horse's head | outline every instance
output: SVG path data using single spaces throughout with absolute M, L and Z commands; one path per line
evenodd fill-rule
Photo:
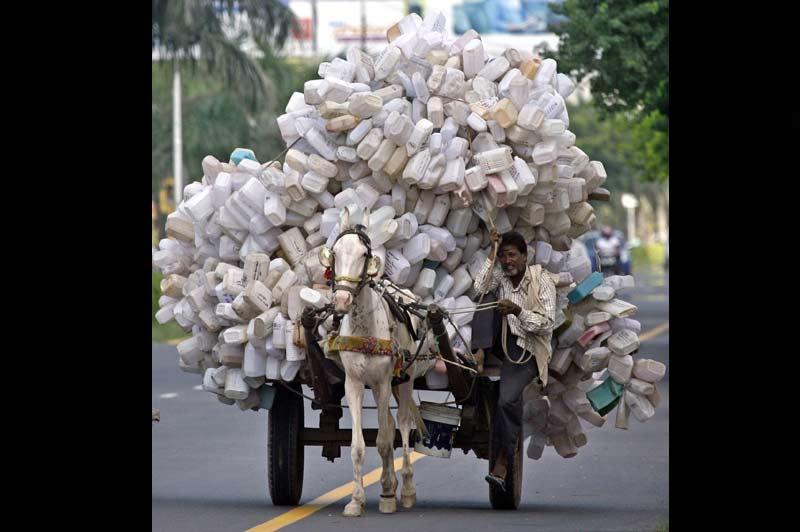
M 366 231 L 369 223 L 369 212 L 364 213 L 365 225 L 350 226 L 348 208 L 343 208 L 340 218 L 340 232 L 332 248 L 323 247 L 320 253 L 320 260 L 322 265 L 332 269 L 334 284 L 334 309 L 337 314 L 347 314 L 355 298 L 366 283 L 377 274 L 380 268 L 380 258 L 372 255 L 371 243 Z

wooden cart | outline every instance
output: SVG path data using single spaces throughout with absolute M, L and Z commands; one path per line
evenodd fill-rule
M 339 421 L 343 414 L 340 402 L 344 396 L 343 374 L 336 376 L 331 361 L 326 359 L 310 332 L 306 328 L 307 364 L 291 383 L 273 382 L 275 393 L 268 417 L 267 472 L 270 495 L 274 505 L 297 505 L 302 495 L 304 464 L 304 446 L 322 446 L 322 456 L 332 461 L 341 456 L 341 447 L 350 446 L 352 430 L 339 428 Z M 447 364 L 449 388 L 441 391 L 451 391 L 461 409 L 461 421 L 454 438 L 453 448 L 474 452 L 479 459 L 489 459 L 491 442 L 490 433 L 497 398 L 499 382 L 490 380 L 486 375 L 477 376 L 451 364 Z M 489 486 L 489 500 L 494 509 L 517 509 L 520 503 L 523 460 L 522 443 L 521 439 L 507 472 L 505 492 L 494 486 Z M 427 315 L 428 325 L 437 337 L 439 351 L 446 360 L 458 361 L 451 348 L 443 321 L 444 314 L 437 306 L 430 305 Z M 319 427 L 305 426 L 302 385 L 310 386 L 314 394 L 313 409 L 321 410 Z M 367 447 L 376 446 L 377 428 L 363 428 L 363 436 Z M 418 378 L 414 383 L 414 389 L 427 390 L 425 378 Z M 394 443 L 395 448 L 402 447 L 400 432 L 396 429 Z M 412 429 L 411 442 L 417 437 Z

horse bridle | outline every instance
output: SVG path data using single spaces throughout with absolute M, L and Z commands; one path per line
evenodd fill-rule
M 342 290 L 348 291 L 352 294 L 354 299 L 365 285 L 372 281 L 367 272 L 372 257 L 371 240 L 364 230 L 364 226 L 359 224 L 353 228 L 345 230 L 339 234 L 330 249 L 331 259 L 331 270 L 334 284 L 333 291 Z M 333 248 L 341 237 L 351 234 L 356 234 L 360 240 L 367 250 L 363 269 L 360 277 L 355 277 L 343 275 L 336 275 L 335 270 L 335 255 L 333 252 Z M 337 283 L 343 281 L 357 283 L 357 287 L 351 287 Z

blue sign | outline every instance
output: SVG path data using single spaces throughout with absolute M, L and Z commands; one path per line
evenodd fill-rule
M 461 34 L 471 28 L 482 34 L 489 33 L 534 34 L 549 33 L 550 27 L 563 21 L 563 17 L 553 14 L 548 5 L 550 3 L 560 3 L 564 0 L 556 0 L 552 2 L 545 0 L 465 0 L 461 4 L 453 5 L 453 28 L 456 33 Z

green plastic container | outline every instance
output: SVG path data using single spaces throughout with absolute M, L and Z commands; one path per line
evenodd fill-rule
M 601 272 L 594 272 L 576 286 L 572 291 L 568 293 L 568 300 L 570 304 L 576 304 L 591 294 L 592 290 L 602 284 L 604 278 Z
M 268 384 L 264 384 L 258 388 L 258 392 L 260 397 L 260 401 L 258 407 L 260 409 L 270 410 L 273 404 L 275 396 L 276 391 L 274 387 Z
M 618 383 L 609 376 L 601 385 L 589 391 L 586 395 L 593 409 L 601 415 L 605 415 L 613 409 L 617 405 L 624 391 L 624 385 Z

